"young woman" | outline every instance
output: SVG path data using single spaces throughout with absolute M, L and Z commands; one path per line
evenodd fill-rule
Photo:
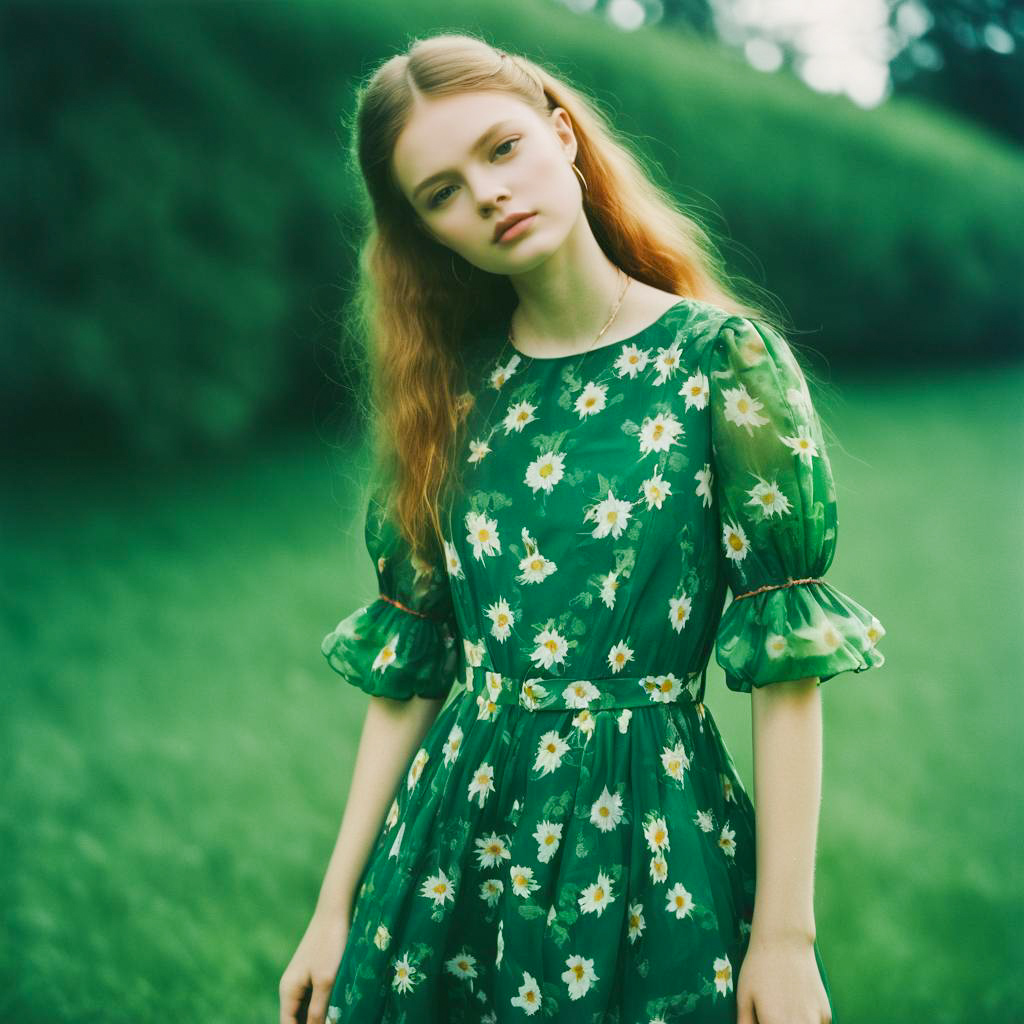
M 330 667 L 371 695 L 345 814 L 312 920 L 279 984 L 282 1022 L 506 1024 L 531 1018 L 573 1022 L 808 1024 L 837 1020 L 815 936 L 812 883 L 821 782 L 821 681 L 882 665 L 880 621 L 823 579 L 837 544 L 837 510 L 832 473 L 803 372 L 778 325 L 726 289 L 706 235 L 652 183 L 591 102 L 545 69 L 470 36 L 424 38 L 375 72 L 358 97 L 356 154 L 372 207 L 358 306 L 370 345 L 376 461 L 365 531 L 381 594 L 343 619 L 322 643 Z M 712 649 L 730 690 L 751 693 L 757 816 L 702 695 Z

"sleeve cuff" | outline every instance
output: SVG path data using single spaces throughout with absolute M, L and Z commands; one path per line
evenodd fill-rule
M 843 671 L 861 672 L 884 664 L 884 656 L 875 646 L 887 630 L 871 612 L 823 580 L 775 586 L 732 601 L 723 614 L 716 634 L 715 658 L 724 671 L 728 689 L 748 693 L 754 686 L 818 676 L 821 683 Z
M 331 668 L 352 685 L 371 695 L 406 700 L 414 696 L 442 698 L 447 695 L 455 678 L 457 653 L 453 633 L 447 621 L 424 617 L 402 609 L 382 596 L 365 606 L 357 609 L 341 621 L 322 641 L 321 650 Z

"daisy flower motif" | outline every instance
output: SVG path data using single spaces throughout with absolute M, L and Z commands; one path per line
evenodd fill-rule
M 504 884 L 502 880 L 497 878 L 487 879 L 481 884 L 479 893 L 480 897 L 488 906 L 492 908 L 496 906 L 504 889 Z
M 743 384 L 733 388 L 723 389 L 724 409 L 724 415 L 727 420 L 747 430 L 748 434 L 752 436 L 753 432 L 751 428 L 763 426 L 770 422 L 768 418 L 759 414 L 764 404 L 750 396 Z
M 694 494 L 703 499 L 703 506 L 706 508 L 711 506 L 713 501 L 713 489 L 714 476 L 710 464 L 705 463 L 702 469 L 697 472 L 693 477 L 699 482 Z
M 445 765 L 452 765 L 458 758 L 464 736 L 462 728 L 456 723 L 450 731 L 444 746 L 444 761 Z
M 408 954 L 395 961 L 394 968 L 394 974 L 391 986 L 403 995 L 412 989 L 419 979 L 414 980 L 417 970 L 409 961 Z
M 638 902 L 629 905 L 627 923 L 627 931 L 628 937 L 631 943 L 635 943 L 637 939 L 641 936 L 646 924 L 643 914 L 643 905 Z
M 435 874 L 429 877 L 424 881 L 420 891 L 421 895 L 433 901 L 436 908 L 442 906 L 447 901 L 454 901 L 454 888 L 450 880 L 442 869 Z
M 659 816 L 650 821 L 645 828 L 644 833 L 651 851 L 656 853 L 664 849 L 666 850 L 670 848 L 667 824 L 664 817 Z
M 680 882 L 676 882 L 668 891 L 666 895 L 666 910 L 675 914 L 677 919 L 682 919 L 689 915 L 693 907 L 693 900 L 691 895 Z
M 476 960 L 469 952 L 464 949 L 453 957 L 445 962 L 445 969 L 460 980 L 470 980 L 477 977 L 477 972 L 475 968 Z
M 633 660 L 634 652 L 624 641 L 618 641 L 609 651 L 607 660 L 613 674 L 618 674 L 625 666 L 629 661 Z
M 594 960 L 585 958 L 581 955 L 572 955 L 565 960 L 567 970 L 561 974 L 561 979 L 566 982 L 570 999 L 576 1000 L 584 996 L 589 990 L 593 982 L 597 980 L 597 976 L 593 969 Z
M 792 635 L 805 639 L 816 654 L 832 654 L 841 647 L 845 641 L 845 637 L 830 618 L 819 611 L 815 619 L 810 625 L 796 628 Z
M 515 620 L 508 603 L 506 599 L 502 598 L 485 609 L 485 614 L 492 621 L 491 634 L 498 640 L 503 642 L 509 638 Z
M 683 772 L 690 767 L 690 761 L 681 742 L 670 748 L 664 748 L 661 755 L 662 764 L 666 773 L 669 777 L 681 782 L 684 780 Z
M 634 379 L 645 369 L 650 358 L 649 350 L 639 348 L 636 344 L 630 344 L 623 348 L 613 365 L 619 377 Z
M 474 556 L 478 561 L 483 561 L 484 554 L 492 556 L 502 551 L 496 521 L 478 513 L 468 512 L 465 517 L 465 523 L 467 530 L 467 540 L 472 544 Z
M 645 417 L 639 432 L 639 444 L 641 455 L 645 456 L 653 452 L 660 452 L 669 450 L 672 445 L 681 443 L 676 439 L 683 433 L 683 424 L 671 414 L 659 413 L 655 418 Z
M 670 598 L 668 618 L 672 628 L 679 634 L 689 619 L 693 603 L 687 593 L 683 592 L 677 597 Z
M 790 513 L 791 504 L 788 498 L 783 494 L 776 481 L 768 482 L 759 477 L 759 482 L 747 492 L 749 499 L 746 504 L 760 509 L 764 517 L 781 516 Z
M 562 692 L 562 696 L 565 700 L 569 708 L 586 708 L 593 700 L 600 698 L 600 690 L 587 680 L 573 680 Z
M 469 442 L 470 454 L 467 458 L 467 461 L 472 464 L 476 464 L 482 461 L 484 457 L 492 451 L 487 440 L 483 440 L 471 439 Z
M 537 710 L 547 695 L 548 692 L 539 679 L 528 679 L 523 682 L 520 692 L 520 705 L 530 710 Z
M 584 515 L 584 520 L 594 520 L 597 524 L 591 535 L 595 538 L 599 539 L 610 535 L 616 539 L 620 537 L 631 517 L 632 502 L 615 498 L 610 489 L 607 498 L 589 508 Z
M 557 570 L 556 563 L 535 550 L 522 558 L 519 563 L 520 572 L 516 579 L 520 584 L 537 583 L 541 582 Z
M 543 628 L 534 639 L 535 648 L 530 654 L 530 658 L 537 666 L 548 669 L 554 665 L 564 663 L 568 647 L 567 641 L 557 630 L 550 628 Z
M 644 677 L 640 684 L 653 702 L 658 703 L 671 703 L 677 700 L 683 688 L 683 681 L 670 672 L 663 674 Z
M 654 361 L 657 371 L 657 375 L 654 382 L 655 385 L 660 385 L 672 377 L 679 368 L 681 351 L 678 342 L 673 342 L 673 344 L 660 349 Z
M 511 1004 L 523 1010 L 528 1016 L 532 1016 L 540 1009 L 542 998 L 538 985 L 534 977 L 528 971 L 523 971 L 523 982 L 518 991 L 518 995 L 510 998 Z
M 563 827 L 561 824 L 544 820 L 539 823 L 532 836 L 538 843 L 538 861 L 542 863 L 548 863 L 560 844 Z
M 590 821 L 602 831 L 607 832 L 612 831 L 621 822 L 623 813 L 622 808 L 623 804 L 621 796 L 617 793 L 612 794 L 605 785 L 600 796 L 592 805 L 590 816 Z
M 733 989 L 733 977 L 731 964 L 727 955 L 715 959 L 713 963 L 714 977 L 714 982 L 718 993 L 723 995 Z
M 744 530 L 738 523 L 726 522 L 723 527 L 722 542 L 726 557 L 734 561 L 740 561 L 745 558 L 749 550 L 749 543 Z
M 589 709 L 584 709 L 572 718 L 572 725 L 585 734 L 588 739 L 593 732 L 596 724 L 596 720 Z
M 495 791 L 494 781 L 494 767 L 483 761 L 475 771 L 472 779 L 468 785 L 468 798 L 471 802 L 474 798 L 478 799 L 478 804 L 482 809 L 488 794 Z
M 887 632 L 877 617 L 872 616 L 871 624 L 866 628 L 865 634 L 870 646 L 874 647 Z
M 536 757 L 533 766 L 533 771 L 540 771 L 541 775 L 549 774 L 561 766 L 563 756 L 569 751 L 569 747 L 556 730 L 551 730 L 541 736 Z
M 735 831 L 728 828 L 728 823 L 722 829 L 718 841 L 718 845 L 730 859 L 734 857 L 736 848 L 735 837 Z
M 589 381 L 575 401 L 574 407 L 581 420 L 604 409 L 606 405 L 607 386 L 598 384 L 593 381 Z
M 499 364 L 492 372 L 489 379 L 490 386 L 496 390 L 500 390 L 504 385 L 514 374 L 521 360 L 520 354 L 513 354 L 506 364 Z
M 667 882 L 667 872 L 668 870 L 666 858 L 660 853 L 651 858 L 649 866 L 649 873 L 653 883 L 658 884 Z
M 726 801 L 734 801 L 733 785 L 731 779 L 723 773 L 719 773 L 722 786 L 723 796 Z
M 551 493 L 554 485 L 561 481 L 564 475 L 565 452 L 547 451 L 529 464 L 524 477 L 524 481 L 534 493 L 541 491 Z
M 642 483 L 642 490 L 647 503 L 648 510 L 655 508 L 660 510 L 666 497 L 672 493 L 670 483 L 660 476 L 660 471 L 656 470 L 652 476 Z
M 616 592 L 619 586 L 618 578 L 618 573 L 613 570 L 601 578 L 601 585 L 600 596 L 603 603 L 609 608 L 614 608 Z
M 629 723 L 633 713 L 631 708 L 623 708 L 617 719 L 618 728 L 620 733 L 625 735 L 628 730 Z
M 518 896 L 526 898 L 533 891 L 539 888 L 539 882 L 535 881 L 532 868 L 524 865 L 515 865 L 510 868 L 512 891 Z
M 397 797 L 392 802 L 385 820 L 388 830 L 394 827 L 398 820 L 399 808 Z
M 603 871 L 599 871 L 597 881 L 586 887 L 578 898 L 578 904 L 582 913 L 596 913 L 599 917 L 608 905 L 615 900 L 612 890 L 612 880 Z
M 502 426 L 507 436 L 514 430 L 520 433 L 527 423 L 533 422 L 536 418 L 534 414 L 536 406 L 525 401 L 511 405 L 502 422 Z
M 396 660 L 396 648 L 401 634 L 395 633 L 385 645 L 380 650 L 376 656 L 371 666 L 371 671 L 385 670 Z
M 785 656 L 789 651 L 789 646 L 785 637 L 779 634 L 769 632 L 765 641 L 764 648 L 769 658 L 776 659 Z
M 373 940 L 374 945 L 382 951 L 386 949 L 392 939 L 388 928 L 383 923 L 378 925 Z
M 713 830 L 713 817 L 710 811 L 698 811 L 695 818 L 695 822 L 702 831 L 707 833 Z
M 482 869 L 488 869 L 500 866 L 502 859 L 511 859 L 511 854 L 507 844 L 506 838 L 492 831 L 489 835 L 480 837 L 475 840 L 477 851 L 478 867 Z
M 814 458 L 820 455 L 816 442 L 811 436 L 809 428 L 801 426 L 793 436 L 780 436 L 780 440 L 799 456 L 807 466 L 811 466 Z
M 464 578 L 464 574 L 460 557 L 457 552 L 453 544 L 449 541 L 445 540 L 443 545 L 444 549 L 446 569 L 450 577 L 461 579 Z
M 407 774 L 407 788 L 411 791 L 415 786 L 421 776 L 424 767 L 429 758 L 429 753 L 422 746 L 417 752 L 411 764 Z
M 709 397 L 709 382 L 704 373 L 698 370 L 687 379 L 679 390 L 678 394 L 686 398 L 684 409 L 688 411 L 691 409 L 702 410 L 706 407 Z

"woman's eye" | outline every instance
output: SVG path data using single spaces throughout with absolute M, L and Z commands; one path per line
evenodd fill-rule
M 432 209 L 439 205 L 445 196 L 446 190 L 453 186 L 447 186 L 441 189 L 432 196 L 429 202 L 428 206 Z M 506 146 L 519 141 L 519 137 L 513 137 L 502 142 L 495 148 L 494 153 L 498 154 L 499 150 Z

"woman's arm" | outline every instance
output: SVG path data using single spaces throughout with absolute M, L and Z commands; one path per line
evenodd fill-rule
M 815 930 L 813 900 L 813 881 L 821 787 L 822 723 L 818 676 L 752 688 L 752 715 L 756 816 L 756 891 L 750 941 L 737 986 L 739 1024 L 819 1024 L 831 1021 L 828 1000 L 814 954 Z
M 815 936 L 813 897 L 813 879 L 821 789 L 822 757 L 822 710 L 817 676 L 752 689 L 752 731 L 756 817 L 756 892 L 751 937 L 789 936 L 813 943 Z
M 320 915 L 349 917 L 355 896 L 355 886 L 408 762 L 444 704 L 444 699 L 413 696 L 406 701 L 372 696 L 365 717 L 346 803 L 338 835 L 314 911 Z

